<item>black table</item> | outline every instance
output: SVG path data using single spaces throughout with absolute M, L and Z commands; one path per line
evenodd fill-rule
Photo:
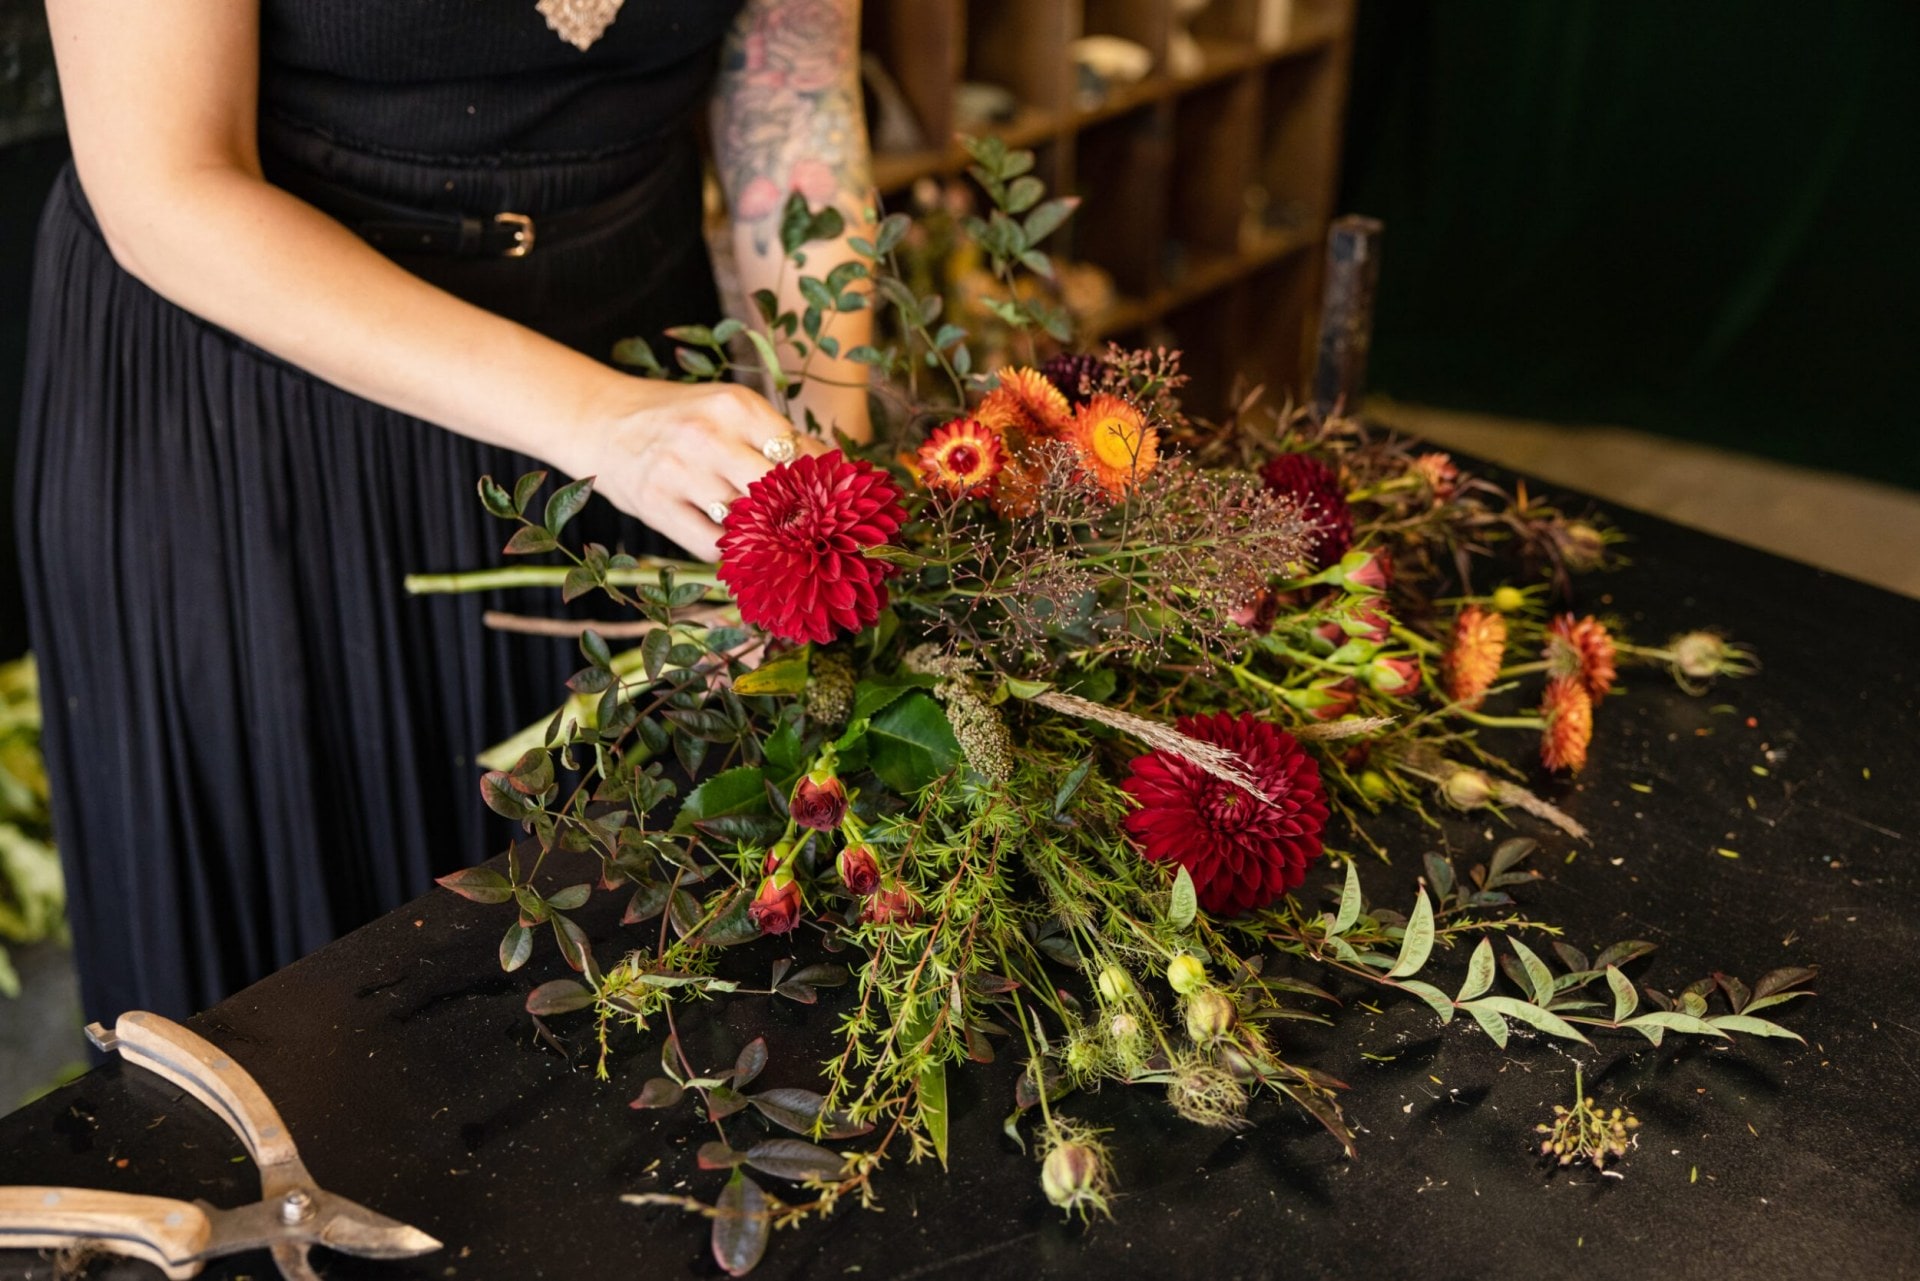
M 1443 1030 L 1417 1002 L 1348 1010 L 1338 1032 L 1285 1024 L 1289 1050 L 1353 1084 L 1344 1106 L 1363 1129 L 1357 1161 L 1297 1114 L 1265 1102 L 1237 1135 L 1185 1126 L 1153 1092 L 1112 1089 L 1071 1103 L 1073 1113 L 1111 1128 L 1124 1196 L 1113 1220 L 1082 1231 L 1043 1203 L 1035 1163 L 1002 1137 L 1012 1069 L 953 1073 L 952 1174 L 898 1163 L 882 1180 L 883 1214 L 844 1208 L 833 1221 L 775 1234 L 761 1277 L 1060 1275 L 1538 1277 L 1920 1276 L 1920 905 L 1914 860 L 1919 832 L 1920 604 L 1647 518 L 1624 516 L 1634 567 L 1588 586 L 1588 605 L 1618 609 L 1644 641 L 1708 623 L 1761 646 L 1766 673 L 1691 699 L 1645 670 L 1603 708 L 1591 770 L 1555 798 L 1593 830 L 1590 848 L 1542 832 L 1548 881 L 1521 894 L 1587 950 L 1629 936 L 1662 943 L 1643 976 L 1669 991 L 1717 966 L 1750 979 L 1780 964 L 1817 963 L 1820 995 L 1777 1012 L 1809 1045 L 1745 1038 L 1731 1051 L 1673 1038 L 1663 1050 L 1616 1036 L 1581 1054 L 1591 1089 L 1644 1121 L 1619 1178 L 1549 1171 L 1532 1159 L 1533 1126 L 1573 1090 L 1569 1046 L 1532 1038 L 1502 1055 L 1464 1021 Z M 690 1148 L 709 1136 L 688 1105 L 664 1114 L 626 1106 L 657 1063 L 657 1038 L 625 1040 L 611 1085 L 595 1083 L 584 1014 L 555 1022 L 575 1062 L 538 1040 L 521 1006 L 531 986 L 565 972 L 548 944 L 524 972 L 502 975 L 493 954 L 504 916 L 440 892 L 412 904 L 222 1003 L 193 1024 L 247 1066 L 276 1100 L 323 1185 L 434 1232 L 449 1248 L 409 1264 L 321 1258 L 336 1279 L 715 1276 L 702 1219 L 619 1203 L 623 1192 L 685 1190 L 711 1199 L 725 1176 L 695 1170 Z M 113 1063 L 0 1121 L 0 1183 L 57 1183 L 239 1203 L 257 1194 L 242 1148 L 216 1119 L 154 1078 Z M 1378 902 L 1411 901 L 1420 850 L 1442 840 L 1464 866 L 1508 833 L 1485 823 L 1457 823 L 1441 837 L 1403 828 L 1395 866 L 1363 868 Z M 809 1009 L 779 1002 L 766 1085 L 802 1085 L 829 1043 L 837 1002 Z M 749 1033 L 746 1012 L 710 1005 L 681 1016 L 695 1061 L 726 1064 Z M 259 1255 L 209 1267 L 209 1278 L 272 1277 L 271 1263 Z M 0 1277 L 52 1278 L 48 1261 L 0 1252 Z M 91 1276 L 154 1277 L 145 1264 L 98 1264 Z M 780 945 L 761 943 L 739 960 L 757 977 Z M 618 948 L 603 918 L 601 956 Z

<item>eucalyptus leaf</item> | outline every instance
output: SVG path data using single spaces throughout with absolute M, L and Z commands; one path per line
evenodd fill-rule
M 1549 967 L 1525 944 L 1517 938 L 1509 938 L 1509 942 L 1522 965 L 1533 1002 L 1543 1007 L 1551 1001 L 1555 991 L 1553 976 Z
M 1589 1044 L 1588 1039 L 1574 1027 L 1558 1016 L 1538 1006 L 1512 998 L 1497 996 L 1480 997 L 1473 1004 L 1474 1008 L 1486 1009 L 1509 1018 L 1516 1019 L 1557 1037 Z
M 1430 1006 L 1443 1023 L 1451 1023 L 1455 1013 L 1455 1004 L 1442 991 L 1430 984 L 1417 980 L 1402 980 L 1399 985 L 1405 990 L 1413 993 L 1418 996 Z
M 1607 981 L 1614 997 L 1614 1011 L 1613 1018 L 1615 1022 L 1622 1022 L 1634 1013 L 1639 1003 L 1638 994 L 1632 983 L 1616 967 L 1609 965 L 1606 970 Z
M 1331 934 L 1343 934 L 1354 925 L 1358 918 L 1362 907 L 1362 893 L 1356 861 L 1349 859 L 1347 863 L 1344 883 L 1337 912 L 1330 930 Z

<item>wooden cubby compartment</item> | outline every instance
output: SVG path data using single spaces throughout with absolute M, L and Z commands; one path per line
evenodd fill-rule
M 864 41 L 894 77 L 929 143 L 921 150 L 875 154 L 875 176 L 883 198 L 892 202 L 918 178 L 957 176 L 967 162 L 952 136 L 966 126 L 955 111 L 955 91 L 963 81 L 993 82 L 1011 91 L 1017 104 L 1013 119 L 983 128 L 1039 155 L 1035 171 L 1056 193 L 1078 193 L 1084 201 L 1068 228 L 1046 247 L 1055 254 L 1094 263 L 1113 277 L 1118 300 L 1080 340 L 1095 349 L 1105 340 L 1177 342 L 1186 349 L 1189 408 L 1209 415 L 1223 410 L 1236 377 L 1266 384 L 1276 397 L 1304 387 L 1327 223 L 1333 212 L 1355 0 L 1213 0 L 1190 27 L 1202 57 L 1194 74 L 1172 75 L 1173 0 L 867 0 Z M 1152 63 L 1147 78 L 1087 101 L 1072 63 L 1070 44 L 1084 34 L 1117 35 L 1145 47 Z

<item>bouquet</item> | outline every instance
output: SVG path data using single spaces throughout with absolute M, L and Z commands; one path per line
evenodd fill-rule
M 777 466 L 731 507 L 717 570 L 563 545 L 592 481 L 564 485 L 530 516 L 543 475 L 479 485 L 486 508 L 516 528 L 508 552 L 561 552 L 567 564 L 529 571 L 575 597 L 599 591 L 637 616 L 638 643 L 620 650 L 588 628 L 568 703 L 491 756 L 484 800 L 526 831 L 504 860 L 442 881 L 467 898 L 510 906 L 499 957 L 513 971 L 548 931 L 578 977 L 541 984 L 527 1000 L 537 1018 L 589 1011 L 604 1073 L 623 1043 L 660 1041 L 660 1066 L 635 1108 L 698 1107 L 715 1126 L 696 1163 L 715 1173 L 706 1196 L 638 1195 L 707 1215 L 722 1268 L 750 1271 L 776 1228 L 873 1196 L 890 1159 L 947 1158 L 949 1076 L 1003 1057 L 1019 1064 L 1006 1130 L 1036 1156 L 1039 1194 L 1072 1215 L 1103 1214 L 1113 1192 L 1106 1136 L 1073 1118 L 1074 1095 L 1102 1085 L 1146 1087 L 1195 1125 L 1237 1127 L 1263 1099 L 1303 1110 L 1352 1153 L 1339 1080 L 1288 1053 L 1287 1019 L 1336 1020 L 1335 986 L 1417 1001 L 1506 1045 L 1515 1028 L 1582 1043 L 1595 1034 L 1796 1037 L 1763 1014 L 1805 995 L 1809 969 L 1778 970 L 1749 985 L 1722 973 L 1671 992 L 1627 976 L 1652 946 L 1628 939 L 1589 958 L 1515 905 L 1537 834 L 1577 843 L 1585 834 L 1549 797 L 1578 770 L 1625 667 L 1658 664 L 1689 690 L 1755 669 L 1752 652 L 1704 629 L 1655 647 L 1632 644 L 1607 619 L 1558 606 L 1574 579 L 1618 558 L 1613 531 L 1351 420 L 1245 403 L 1229 421 L 1207 425 L 1182 413 L 1179 353 L 1118 348 L 1071 354 L 1040 244 L 1072 214 L 1028 173 L 1033 158 L 989 140 L 969 144 L 991 212 L 964 225 L 1003 291 L 985 303 L 1024 349 L 1024 361 L 976 371 L 966 333 L 902 281 L 907 218 L 891 215 L 825 278 L 804 274 L 807 244 L 842 232 L 839 214 L 790 201 L 782 230 L 807 305 L 795 313 L 762 293 L 754 320 L 672 331 L 685 377 L 757 376 L 789 395 L 833 312 L 884 307 L 894 341 L 848 353 L 874 367 L 890 412 L 880 439 Z M 684 1001 L 794 1001 L 832 1012 L 838 1047 L 813 1088 L 751 1089 L 768 1058 L 761 1038 L 724 1065 L 692 1061 L 674 1021 Z M 1411 902 L 1372 902 L 1362 865 L 1405 855 L 1371 834 L 1383 810 L 1493 814 L 1521 829 L 1482 865 L 1463 870 L 1430 853 Z M 1627 1151 L 1632 1120 L 1576 1096 L 1540 1140 L 1548 1159 L 1605 1164 Z M 627 896 L 621 953 L 604 956 L 571 917 L 596 889 Z M 545 860 L 564 849 L 597 859 L 597 880 L 542 891 Z M 1483 742 L 1491 731 L 1528 747 L 1510 761 Z

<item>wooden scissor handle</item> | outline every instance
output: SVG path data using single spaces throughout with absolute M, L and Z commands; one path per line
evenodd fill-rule
M 300 1165 L 297 1148 L 275 1107 L 249 1074 L 227 1054 L 184 1027 L 160 1015 L 140 1010 L 122 1014 L 115 1023 L 116 1048 L 125 1060 L 158 1074 L 186 1091 L 224 1118 L 242 1139 L 260 1168 Z
M 199 1275 L 212 1230 L 207 1215 L 195 1204 L 166 1198 L 73 1188 L 0 1187 L 0 1248 L 57 1248 L 80 1244 L 153 1263 L 172 1281 L 179 1281 Z

